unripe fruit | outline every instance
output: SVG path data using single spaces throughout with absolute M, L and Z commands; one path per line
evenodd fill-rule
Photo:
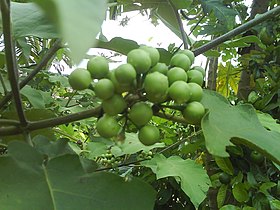
M 131 50 L 127 55 L 127 63 L 130 63 L 135 69 L 137 73 L 138 74 L 145 73 L 149 70 L 151 66 L 151 61 L 152 63 L 150 56 L 145 50 L 139 49 L 133 49 L 135 50 Z
M 264 156 L 260 153 L 256 151 L 252 151 L 250 154 L 250 158 L 252 161 L 253 162 L 258 165 L 261 165 L 262 164 L 264 160 Z
M 167 73 L 168 81 L 169 81 L 169 85 L 170 85 L 176 81 L 185 81 L 185 83 L 188 79 L 187 72 L 186 74 L 185 70 L 179 67 L 174 67 L 170 69 Z
M 224 172 L 223 172 L 219 174 L 219 181 L 223 184 L 229 184 L 231 179 L 229 174 L 228 174 Z
M 188 103 L 183 111 L 183 116 L 188 123 L 193 124 L 198 124 L 202 121 L 201 120 L 205 113 L 205 109 L 203 105 L 199 102 L 193 101 L 195 102 L 192 102 Z
M 71 73 L 68 78 L 69 83 L 71 87 L 75 90 L 83 90 L 89 87 L 89 86 L 91 82 L 92 81 L 91 76 L 88 70 L 82 68 L 78 68 L 71 72 Z
M 178 53 L 173 56 L 172 57 L 170 61 L 170 66 L 175 67 L 173 66 L 177 67 L 181 67 L 182 68 L 186 71 L 190 70 L 191 62 L 188 56 L 181 53 Z
M 181 104 L 187 102 L 190 98 L 191 97 L 189 85 L 185 82 L 183 81 L 176 81 L 169 87 L 168 94 L 176 103 Z
M 178 52 L 184 54 L 188 56 L 191 62 L 192 65 L 194 62 L 195 56 L 193 52 L 189 50 L 185 49 Z
M 168 71 L 168 66 L 164 63 L 158 63 L 150 69 L 150 73 L 154 72 L 158 72 L 163 74 L 166 75 Z
M 126 109 L 127 105 L 123 97 L 120 95 L 115 94 L 110 98 L 102 101 L 102 107 L 105 113 L 112 116 L 116 115 L 121 113 Z
M 90 73 L 92 77 L 92 78 L 97 79 L 105 78 L 109 71 L 109 65 L 107 59 L 101 56 L 97 56 L 90 59 L 87 64 L 87 68 Z
M 202 86 L 203 82 L 203 76 L 201 72 L 196 70 L 192 70 L 187 72 L 188 76 L 188 82 L 191 83 L 196 83 L 201 86 Z
M 200 66 L 194 66 L 194 68 L 193 66 L 191 70 L 196 70 L 201 72 L 204 78 L 206 74 L 205 69 Z
M 139 50 L 140 49 L 141 49 L 145 51 L 149 54 L 151 61 L 151 66 L 152 66 L 156 65 L 159 61 L 160 57 L 159 51 L 155 48 L 147 46 L 140 46 Z
M 128 85 L 132 83 L 136 78 L 136 72 L 134 68 L 131 64 L 127 63 L 126 64 L 122 64 L 115 69 L 115 76 L 118 82 L 122 84 L 128 84 Z
M 152 108 L 147 104 L 144 102 L 136 102 L 131 108 L 129 112 L 128 117 L 135 125 L 140 126 L 146 125 L 152 118 L 153 114 Z
M 114 85 L 111 80 L 105 78 L 100 80 L 96 83 L 96 84 L 94 88 L 95 93 L 98 98 L 99 96 L 99 98 L 104 100 L 109 98 L 113 96 L 114 94 Z
M 138 137 L 141 143 L 147 146 L 153 145 L 154 144 L 158 142 L 160 137 L 160 133 L 158 128 L 154 126 L 150 125 L 146 125 L 139 130 Z
M 201 86 L 196 83 L 188 83 L 190 90 L 191 95 L 190 97 L 190 101 L 189 99 L 190 103 L 192 101 L 199 101 L 197 102 L 201 101 L 203 94 L 203 90 Z
M 126 92 L 127 92 L 133 89 L 133 84 L 123 84 L 118 82 L 115 75 L 115 70 L 111 71 L 110 70 L 108 78 L 111 80 L 114 85 L 115 92 L 119 94 Z
M 110 138 L 116 136 L 119 132 L 121 128 L 116 119 L 112 117 L 105 114 L 97 121 L 96 125 L 96 129 L 99 135 L 105 138 Z
M 144 88 L 147 94 L 147 96 L 150 101 L 155 103 L 160 102 L 166 98 L 169 84 L 167 76 L 164 75 L 158 72 L 154 72 L 147 75 L 144 81 Z

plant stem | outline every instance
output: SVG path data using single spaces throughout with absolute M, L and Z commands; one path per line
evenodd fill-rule
M 2 74 L 0 72 L 0 81 L 2 85 L 4 92 L 5 96 L 7 93 L 8 92 L 5 84 L 4 81 Z
M 171 120 L 171 121 L 180 123 L 184 124 L 188 124 L 185 119 L 181 117 L 175 116 L 168 114 L 160 112 L 156 112 L 155 114 L 154 112 L 154 115 L 164 119 Z
M 280 6 L 278 6 L 259 16 L 236 28 L 219 37 L 204 45 L 194 50 L 194 52 L 195 56 L 199 55 L 211 49 L 228 40 L 234 37 L 235 36 L 240 34 L 246 31 L 262 22 L 267 20 L 267 19 L 271 18 L 280 14 Z
M 182 40 L 184 45 L 184 49 L 188 49 L 188 47 L 187 36 L 183 26 L 183 23 L 179 13 L 177 9 L 171 0 L 168 0 L 175 14 L 179 27 L 181 34 Z
M 68 137 L 68 138 L 73 140 L 77 142 L 77 141 L 81 140 L 77 138 L 72 136 L 73 135 L 70 135 L 58 129 L 53 129 L 53 131 L 61 135 Z
M 18 74 L 15 49 L 14 44 L 14 43 L 11 32 L 11 27 L 10 6 L 10 1 L 4 0 L 0 1 L 1 10 L 3 27 L 4 39 L 5 48 L 6 60 L 7 69 L 10 82 L 13 96 L 15 101 L 15 104 L 19 119 L 20 122 L 22 127 L 27 127 L 28 123 L 25 116 L 21 99 L 20 90 L 18 82 Z
M 52 47 L 51 47 L 43 57 L 40 62 L 28 76 L 22 80 L 19 84 L 20 89 L 21 89 L 30 81 L 35 77 L 37 73 L 43 69 L 54 55 L 57 51 L 57 50 L 61 48 L 61 43 L 59 39 L 57 40 L 56 40 Z M 0 110 L 12 97 L 12 93 L 10 92 L 6 94 L 0 102 Z
M 185 142 L 188 140 L 189 140 L 195 136 L 196 136 L 202 133 L 202 130 L 199 131 L 189 136 L 188 137 L 176 142 L 169 146 L 165 148 L 158 152 L 158 154 L 160 154 L 167 151 L 168 150 Z
M 10 125 L 19 126 L 20 124 L 20 122 L 16 120 L 4 119 L 0 119 L 0 126 L 5 125 Z
M 68 116 L 62 116 L 60 117 L 47 119 L 38 121 L 30 122 L 26 128 L 27 130 L 31 131 L 55 126 L 72 122 L 81 120 L 86 118 L 93 117 L 99 117 L 101 112 L 101 106 L 100 106 L 95 107 L 95 108 L 81 112 L 76 113 L 67 115 Z M 11 135 L 19 134 L 23 131 L 16 126 L 6 126 L 8 127 L 0 128 L 0 136 Z

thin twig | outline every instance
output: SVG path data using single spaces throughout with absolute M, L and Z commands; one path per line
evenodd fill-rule
M 4 92 L 5 96 L 7 93 L 8 92 L 5 84 L 4 81 L 2 74 L 0 72 L 0 81 L 2 85 Z
M 57 50 L 61 48 L 61 43 L 59 39 L 57 40 L 56 40 L 52 46 L 43 57 L 40 62 L 28 76 L 22 80 L 19 84 L 20 89 L 21 89 L 30 81 L 35 77 L 37 73 L 43 69 L 54 55 L 57 51 Z M 12 93 L 10 92 L 6 94 L 0 102 L 0 109 L 3 108 L 4 105 L 9 102 L 9 101 L 12 97 Z
M 197 136 L 202 133 L 202 130 L 199 131 L 189 136 L 188 137 L 174 143 L 158 152 L 158 154 L 160 154 L 167 151 L 168 150 L 185 142 L 196 136 Z
M 53 131 L 61 135 L 68 137 L 68 138 L 73 140 L 76 141 L 76 142 L 80 140 L 80 139 L 77 138 L 64 132 L 60 130 L 55 128 L 54 130 L 53 128 Z
M 76 113 L 67 115 L 68 116 L 64 116 L 53 118 L 38 121 L 30 122 L 26 128 L 27 130 L 31 131 L 55 126 L 72 122 L 81 120 L 86 118 L 93 117 L 99 117 L 101 112 L 101 106 L 98 106 L 92 109 Z M 8 126 L 6 127 L 0 128 L 0 136 L 5 136 L 19 134 L 23 131 L 16 126 Z
M 264 13 L 242 25 L 232 30 L 221 36 L 202 46 L 194 50 L 194 52 L 195 56 L 199 55 L 209 50 L 230 39 L 237 35 L 238 35 L 246 31 L 262 22 L 266 21 L 267 19 L 271 18 L 280 14 L 280 6 L 278 6 L 274 8 L 265 13 Z
M 184 45 L 184 49 L 188 49 L 188 45 L 186 33 L 184 29 L 182 20 L 179 13 L 177 9 L 171 0 L 168 0 L 175 14 L 179 27 L 181 34 L 182 40 Z
M 14 98 L 17 112 L 21 126 L 23 127 L 27 126 L 28 123 L 25 116 L 22 103 L 18 81 L 18 73 L 17 64 L 15 56 L 16 55 L 15 50 L 14 44 L 11 32 L 11 27 L 10 6 L 10 1 L 3 0 L 0 2 L 1 10 L 3 27 L 4 39 L 5 48 L 6 60 L 6 64 L 9 78 L 11 86 L 13 98 Z

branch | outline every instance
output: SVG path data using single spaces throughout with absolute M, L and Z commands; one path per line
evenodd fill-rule
M 4 39 L 5 50 L 6 58 L 6 64 L 9 78 L 11 86 L 12 92 L 15 102 L 15 104 L 21 126 L 27 126 L 28 123 L 25 116 L 21 99 L 20 90 L 18 82 L 18 73 L 17 64 L 15 56 L 16 55 L 15 50 L 14 43 L 12 38 L 11 29 L 10 5 L 10 2 L 5 0 L 0 1 L 1 10 L 3 27 Z
M 240 34 L 246 31 L 262 22 L 266 21 L 266 20 L 271 18 L 280 14 L 280 6 L 278 6 L 265 13 L 260 15 L 252 20 L 251 20 L 244 24 L 230 31 L 225 34 L 198 48 L 194 50 L 194 52 L 195 56 L 199 55 L 211 49 L 228 40 L 235 36 Z
M 155 112 L 154 115 L 159 117 L 165 119 L 175 122 L 181 123 L 184 124 L 188 124 L 184 118 L 177 116 L 175 116 L 168 114 L 160 112 Z
M 25 129 L 29 131 L 52 127 L 59 125 L 68 123 L 81 120 L 86 118 L 95 117 L 99 117 L 101 113 L 101 106 L 99 106 L 92 109 L 77 113 L 66 115 L 68 116 L 62 116 L 60 117 L 47 119 L 38 121 L 30 122 L 29 123 L 27 127 Z M 0 128 L 0 136 L 4 136 L 13 135 L 19 134 L 23 132 L 19 127 L 15 126 L 8 126 L 4 128 Z
M 169 2 L 175 14 L 176 18 L 178 22 L 179 28 L 181 33 L 182 39 L 184 45 L 184 49 L 188 49 L 188 45 L 187 38 L 183 25 L 183 23 L 177 9 L 174 4 L 173 4 L 171 0 L 169 0 Z
M 43 57 L 41 61 L 40 62 L 28 76 L 21 81 L 19 85 L 20 89 L 21 89 L 30 81 L 35 77 L 37 73 L 43 69 L 54 55 L 61 46 L 61 43 L 59 39 L 55 41 L 55 42 L 52 46 Z M 11 92 L 7 93 L 0 102 L 0 108 L 2 108 L 12 97 L 12 93 Z

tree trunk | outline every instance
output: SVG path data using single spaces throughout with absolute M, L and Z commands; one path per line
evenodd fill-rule
M 247 100 L 248 96 L 251 91 L 250 80 L 251 73 L 248 69 L 244 69 L 241 73 L 241 77 L 238 86 L 238 91 L 237 95 L 239 99 L 243 100 Z M 252 10 L 251 11 L 250 19 L 252 19 L 257 15 L 255 14 L 260 14 L 266 12 L 268 9 L 269 4 L 270 0 L 254 0 L 251 7 Z M 250 47 L 243 49 L 242 48 L 240 54 L 241 56 L 247 53 L 250 53 L 250 51 L 256 49 L 256 45 L 252 44 Z M 252 35 L 252 33 L 248 32 L 247 35 Z
M 207 83 L 207 88 L 211 90 L 216 90 L 216 80 L 217 76 L 218 62 L 218 58 L 213 57 L 215 58 L 210 58 L 209 61 L 209 67 Z

